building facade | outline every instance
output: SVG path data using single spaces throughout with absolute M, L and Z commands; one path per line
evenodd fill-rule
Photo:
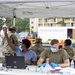
M 53 27 L 57 26 L 58 27 L 62 26 L 69 27 L 75 27 L 75 18 L 30 18 L 30 34 L 32 29 L 33 32 L 38 32 L 38 27 L 43 26 L 47 26 L 45 27 L 49 26 L 47 27 Z M 75 38 L 75 34 L 73 33 L 75 33 L 75 29 L 73 29 L 72 32 L 73 36 L 72 34 L 72 37 Z

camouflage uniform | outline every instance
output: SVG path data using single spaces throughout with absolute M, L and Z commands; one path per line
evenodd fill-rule
M 60 64 L 65 63 L 63 62 L 67 59 L 69 59 L 69 57 L 68 53 L 64 50 L 60 49 L 59 51 L 54 53 L 50 50 L 46 50 L 41 53 L 40 57 L 44 59 L 45 60 L 47 58 L 51 59 L 48 61 L 50 62 L 54 62 L 58 64 Z
M 40 54 L 46 49 L 42 47 L 42 39 L 38 38 L 37 38 L 34 46 L 31 47 L 31 51 L 32 50 L 36 53 L 38 58 L 39 58 Z
M 74 51 L 72 47 L 71 46 L 67 46 L 62 49 L 66 50 L 70 57 L 71 60 L 74 55 Z
M 14 54 L 14 50 L 9 46 L 7 41 L 5 37 L 4 37 L 2 42 L 3 46 L 2 51 L 3 55 L 7 54 L 10 55 L 8 54 L 13 55 Z M 8 36 L 13 44 L 15 44 L 15 46 L 19 46 L 19 43 L 17 37 L 13 34 L 15 33 L 9 32 L 8 31 Z

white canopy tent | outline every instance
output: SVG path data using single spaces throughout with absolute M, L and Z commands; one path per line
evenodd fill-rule
M 75 17 L 75 0 L 0 0 L 0 16 L 11 17 L 17 17 L 32 18 L 42 18 L 57 17 Z

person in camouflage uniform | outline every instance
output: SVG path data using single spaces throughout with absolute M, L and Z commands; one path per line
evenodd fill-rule
M 51 39 L 50 48 L 51 49 L 45 50 L 43 51 L 40 56 L 39 60 L 37 62 L 38 67 L 39 66 L 43 65 L 41 66 L 47 66 L 45 65 L 47 64 L 42 62 L 46 60 L 46 58 L 49 58 L 49 62 L 50 66 L 54 68 L 57 67 L 69 67 L 70 65 L 69 61 L 69 57 L 68 53 L 64 50 L 60 48 L 59 50 L 59 45 L 60 45 L 58 40 L 57 39 L 53 39 L 52 41 Z M 42 65 L 42 63 L 43 63 L 43 64 Z
M 46 49 L 42 47 L 42 39 L 41 38 L 37 38 L 34 46 L 31 47 L 31 51 L 32 50 L 37 54 L 37 58 L 39 58 L 41 53 Z
M 66 39 L 64 43 L 64 46 L 66 46 L 62 49 L 66 50 L 70 57 L 70 59 L 69 57 L 70 63 L 73 57 L 75 52 L 74 51 L 72 47 L 71 48 L 72 41 L 70 39 Z
M 14 55 L 14 50 L 9 46 L 7 41 L 5 37 L 2 39 L 2 43 L 3 47 L 2 49 L 2 53 L 5 57 L 5 55 Z M 15 26 L 11 26 L 9 29 L 8 33 L 8 37 L 9 37 L 13 44 L 15 44 L 15 46 L 19 46 L 19 43 L 17 38 L 14 34 L 16 31 L 16 27 Z

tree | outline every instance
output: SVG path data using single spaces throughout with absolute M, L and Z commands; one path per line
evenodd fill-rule
M 2 25 L 5 23 L 0 19 L 0 31 L 2 29 Z
M 10 24 L 12 20 L 9 18 L 5 18 L 1 16 L 0 17 L 0 31 L 2 29 L 2 25 L 4 25 L 5 23 L 9 26 L 10 25 L 12 24 Z
M 57 23 L 57 24 L 61 24 L 61 26 L 64 26 L 64 21 L 60 21 L 58 22 Z
M 24 31 L 29 32 L 30 31 L 29 22 L 29 18 L 23 18 L 25 19 L 17 18 L 16 17 L 15 25 L 17 29 L 17 32 L 21 32 L 23 31 L 26 32 Z M 5 22 L 1 19 L 3 18 L 1 16 L 0 23 L 0 31 L 2 29 L 2 25 L 6 23 L 7 26 L 9 27 L 13 25 L 13 18 L 10 18 L 6 17 L 6 21 Z
M 13 18 L 10 18 L 6 17 L 6 23 L 8 27 L 12 26 L 13 24 Z
M 25 19 L 17 18 L 16 21 L 16 25 L 18 32 L 24 31 L 25 33 L 25 31 L 28 32 L 30 31 L 29 24 L 29 18 L 23 18 Z

